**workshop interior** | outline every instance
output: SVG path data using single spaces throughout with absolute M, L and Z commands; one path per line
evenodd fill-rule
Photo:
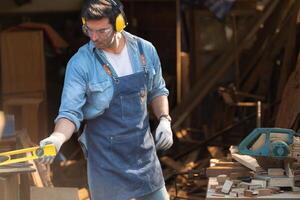
M 127 25 L 124 30 L 151 42 L 156 49 L 160 59 L 163 78 L 169 91 L 168 99 L 174 143 L 171 148 L 165 151 L 157 151 L 166 187 L 170 200 L 228 200 L 249 199 L 282 200 L 300 199 L 300 30 L 300 0 L 121 0 L 126 18 Z M 87 161 L 78 140 L 85 126 L 84 121 L 78 129 L 57 153 L 54 145 L 39 146 L 39 142 L 53 131 L 60 105 L 67 63 L 81 46 L 89 42 L 89 38 L 83 33 L 80 11 L 85 0 L 0 0 L 0 200 L 92 200 L 90 195 L 87 174 Z M 155 132 L 158 122 L 151 109 L 149 116 L 151 131 Z M 50 165 L 39 162 L 42 156 L 55 156 L 54 162 Z

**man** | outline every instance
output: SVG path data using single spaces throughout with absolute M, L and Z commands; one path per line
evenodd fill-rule
M 164 200 L 169 199 L 165 186 L 161 167 L 155 150 L 167 150 L 173 143 L 167 96 L 168 94 L 162 74 L 159 58 L 155 49 L 151 43 L 122 30 L 127 24 L 121 3 L 117 0 L 87 0 L 84 5 L 81 13 L 83 24 L 83 32 L 91 39 L 88 43 L 81 47 L 68 63 L 66 73 L 59 114 L 56 119 L 55 130 L 51 135 L 40 142 L 40 147 L 53 142 L 58 152 L 63 143 L 69 139 L 74 131 L 78 130 L 83 119 L 87 120 L 83 133 L 78 140 L 82 143 L 87 160 L 88 180 L 92 200 L 125 200 L 129 199 L 146 200 Z M 154 115 L 159 119 L 159 124 L 155 132 L 155 142 L 150 131 L 147 104 L 151 105 Z M 53 161 L 54 157 L 43 157 L 40 162 L 49 163 Z

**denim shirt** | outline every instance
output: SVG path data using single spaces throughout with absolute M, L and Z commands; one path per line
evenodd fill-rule
M 114 93 L 113 80 L 105 71 L 95 56 L 94 51 L 106 62 L 111 66 L 102 50 L 97 49 L 92 41 L 81 47 L 78 51 L 70 60 L 67 65 L 59 113 L 55 120 L 56 123 L 61 118 L 66 118 L 73 122 L 78 130 L 80 126 L 80 122 L 84 119 L 92 119 L 100 115 L 108 108 Z M 122 33 L 125 37 L 128 51 L 134 74 L 143 70 L 141 58 L 138 48 L 137 39 L 141 41 L 145 57 L 148 74 L 149 72 L 147 83 L 148 91 L 147 95 L 149 104 L 156 96 L 167 96 L 169 93 L 165 85 L 165 82 L 162 76 L 161 64 L 155 47 L 149 42 L 143 39 L 124 31 Z

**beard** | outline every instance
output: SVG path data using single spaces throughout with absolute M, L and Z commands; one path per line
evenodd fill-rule
M 95 45 L 96 48 L 99 49 L 104 49 L 104 50 L 109 48 L 113 46 L 115 42 L 115 32 L 112 32 L 111 34 L 104 38 L 99 38 L 95 41 L 93 41 Z

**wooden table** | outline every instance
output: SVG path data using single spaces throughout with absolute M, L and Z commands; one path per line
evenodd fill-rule
M 20 189 L 20 174 L 25 173 L 29 173 L 34 171 L 36 170 L 32 168 L 27 166 L 23 167 L 2 167 L 4 166 L 0 167 L 0 199 L 3 200 L 21 200 Z M 29 189 L 29 184 L 28 187 Z
M 213 185 L 217 184 L 217 182 L 216 178 L 212 177 L 210 179 L 209 177 L 208 185 L 207 189 L 206 200 L 223 200 L 221 199 L 230 200 L 250 200 L 254 199 L 265 200 L 294 200 L 298 199 L 300 200 L 300 192 L 287 192 L 276 194 L 274 194 L 270 196 L 262 196 L 256 197 L 258 196 L 252 197 L 233 197 L 228 195 L 216 193 L 215 194 L 214 189 L 210 189 L 211 187 L 211 185 Z

